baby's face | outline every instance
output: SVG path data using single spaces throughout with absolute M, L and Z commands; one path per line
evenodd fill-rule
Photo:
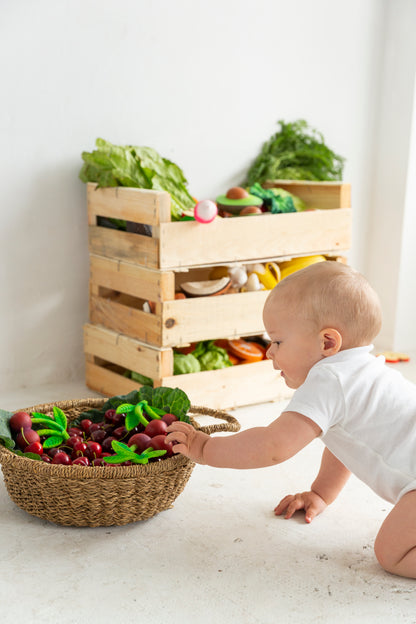
M 266 330 L 271 340 L 271 344 L 267 352 L 267 357 L 272 360 L 275 369 L 280 370 L 287 386 L 295 389 L 302 385 L 309 371 L 313 365 L 323 358 L 319 333 L 313 325 L 304 320 L 296 310 L 285 307 L 282 300 L 278 296 L 274 296 L 266 302 L 263 314 L 263 319 Z

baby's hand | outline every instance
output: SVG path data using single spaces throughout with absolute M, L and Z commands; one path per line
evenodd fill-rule
M 173 453 L 181 453 L 198 463 L 202 464 L 206 463 L 203 458 L 203 449 L 206 443 L 210 439 L 209 435 L 197 430 L 191 425 L 182 421 L 174 421 L 167 429 L 166 442 L 171 442 L 173 445 Z
M 293 495 L 289 495 L 283 498 L 274 510 L 275 515 L 280 515 L 286 510 L 285 519 L 291 518 L 295 512 L 301 509 L 305 509 L 305 520 L 308 524 L 327 507 L 327 503 L 316 493 L 312 491 L 299 493 Z

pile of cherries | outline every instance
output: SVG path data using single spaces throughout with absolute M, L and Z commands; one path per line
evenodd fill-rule
M 173 455 L 172 444 L 165 441 L 167 427 L 174 421 L 179 420 L 175 415 L 166 413 L 159 419 L 150 420 L 147 426 L 140 424 L 128 431 L 125 425 L 126 414 L 117 414 L 115 409 L 110 409 L 105 412 L 103 421 L 95 423 L 88 419 L 83 419 L 78 426 L 69 426 L 67 431 L 69 436 L 59 447 L 43 449 L 44 438 L 40 436 L 33 427 L 32 419 L 29 413 L 23 411 L 17 412 L 10 418 L 9 424 L 14 438 L 19 449 L 26 453 L 34 453 L 40 456 L 43 461 L 54 464 L 92 466 L 108 466 L 104 458 L 115 454 L 112 447 L 112 442 L 116 440 L 126 444 L 139 455 L 150 446 L 154 450 L 165 450 L 166 454 L 161 457 L 169 457 Z M 121 465 L 131 465 L 131 461 L 124 461 Z M 162 458 L 155 457 L 148 461 L 158 461 Z

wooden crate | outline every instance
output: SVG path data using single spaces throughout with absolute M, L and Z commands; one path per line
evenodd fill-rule
M 155 386 L 178 387 L 185 391 L 194 405 L 201 405 L 217 409 L 224 409 L 264 402 L 289 399 L 292 393 L 286 386 L 278 371 L 274 370 L 271 361 L 264 360 L 257 363 L 239 365 L 220 370 L 206 371 L 191 374 L 173 375 L 173 350 L 169 348 L 156 348 L 132 338 L 96 325 L 86 324 L 84 328 L 84 348 L 86 356 L 86 383 L 89 388 L 109 396 L 124 394 L 141 387 L 138 383 L 122 375 L 125 370 L 132 370 L 153 379 Z
M 263 307 L 270 290 L 181 299 L 175 300 L 175 291 L 181 282 L 208 279 L 210 269 L 197 269 L 184 272 L 163 271 L 150 269 L 123 261 L 92 255 L 90 259 L 90 322 L 101 325 L 118 333 L 124 334 L 154 346 L 163 347 L 174 347 L 201 340 L 214 339 L 220 337 L 232 338 L 260 334 L 264 332 L 262 316 Z M 154 313 L 143 312 L 143 304 L 149 300 L 156 303 Z
M 195 221 L 171 222 L 170 207 L 170 196 L 167 192 L 121 187 L 97 189 L 95 184 L 89 183 L 87 189 L 90 252 L 95 255 L 117 259 L 155 269 L 172 269 L 210 265 L 231 262 L 249 262 L 266 260 L 282 256 L 322 253 L 338 253 L 349 249 L 351 240 L 350 184 L 334 182 L 298 182 L 277 180 L 266 184 L 289 190 L 305 201 L 309 210 L 302 212 L 273 215 L 272 214 L 215 220 L 209 224 L 201 224 Z M 97 217 L 117 218 L 148 225 L 153 229 L 151 236 L 115 230 L 97 225 Z

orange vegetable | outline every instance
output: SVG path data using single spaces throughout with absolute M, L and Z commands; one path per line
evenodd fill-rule
M 237 339 L 233 340 L 228 340 L 228 345 L 227 350 L 232 354 L 239 358 L 244 360 L 247 362 L 257 362 L 262 360 L 264 356 L 264 350 L 257 343 L 251 342 L 246 341 L 241 339 Z

